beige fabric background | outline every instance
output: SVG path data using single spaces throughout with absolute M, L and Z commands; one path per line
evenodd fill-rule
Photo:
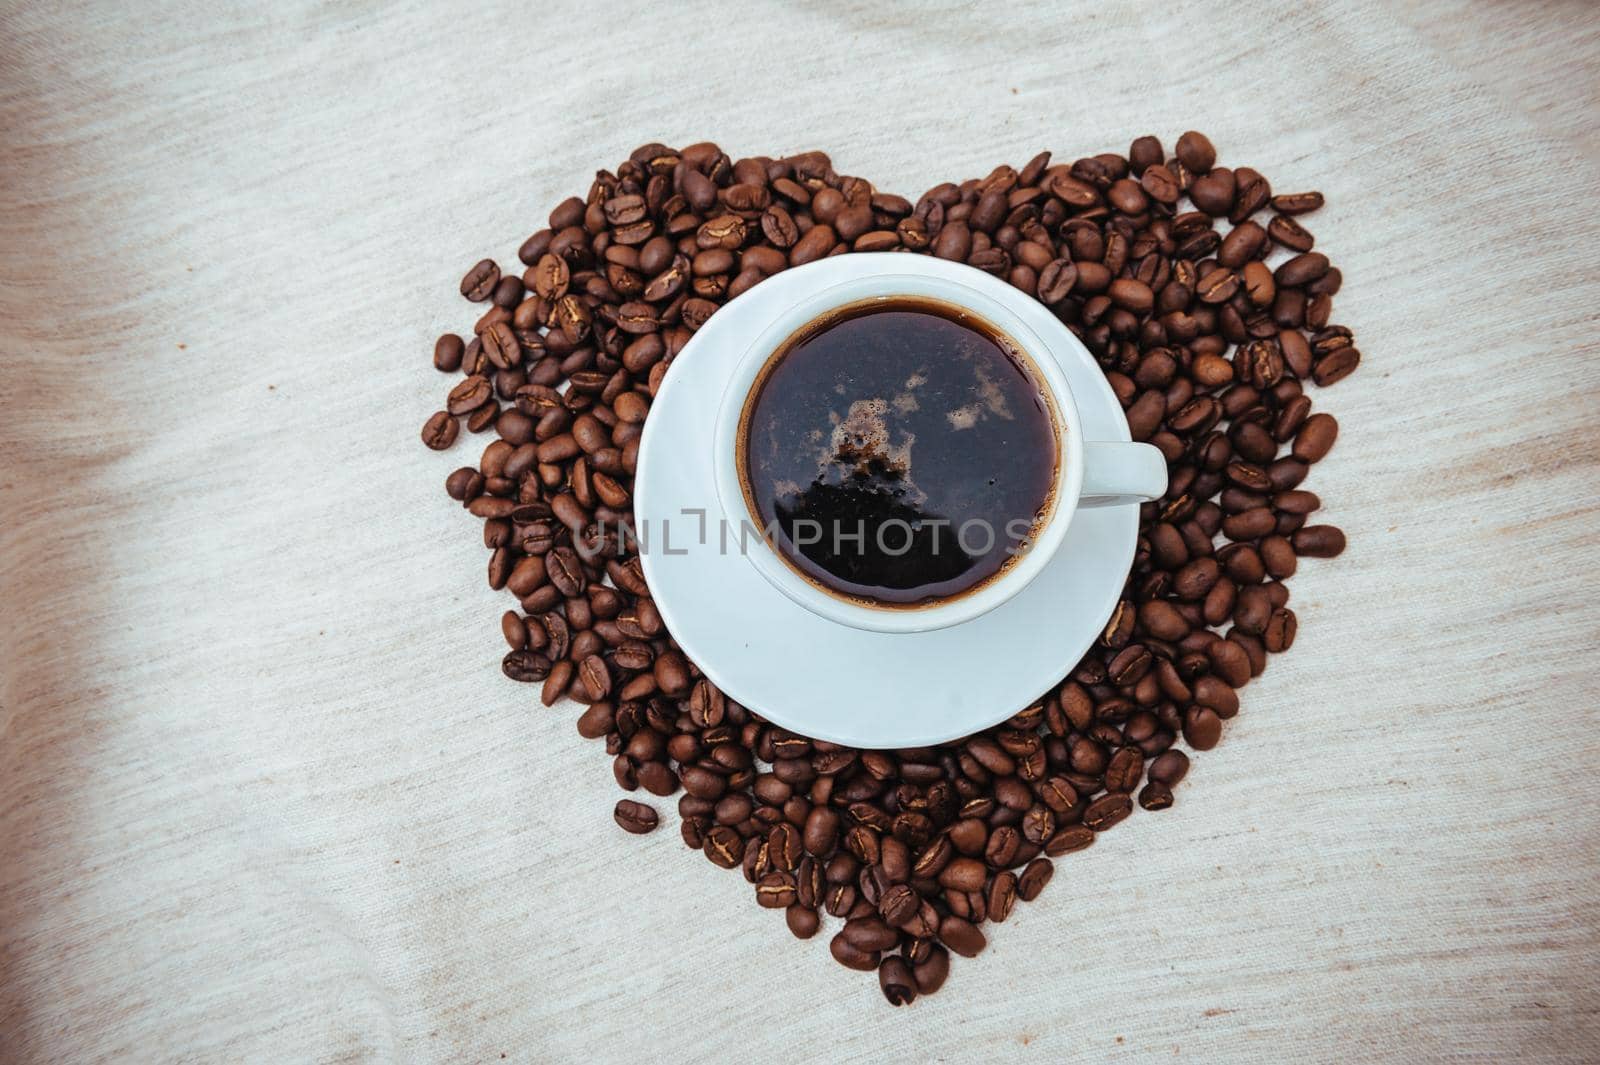
M 1253 1061 L 1595 1061 L 1600 1042 L 1600 745 L 1596 738 L 1600 228 L 1600 29 L 1593 6 L 1435 2 L 1403 4 L 1101 3 L 1079 7 L 853 2 L 711 6 L 514 3 L 474 12 L 455 4 L 4 3 L 0 20 L 0 605 L 0 1061 Z M 747 884 L 681 848 L 675 822 L 639 841 L 610 822 L 616 791 L 603 752 L 499 675 L 498 610 L 471 522 L 441 494 L 443 475 L 477 449 L 426 453 L 416 435 L 447 383 L 427 366 L 433 336 L 473 320 L 453 291 L 462 269 L 486 252 L 506 261 L 548 208 L 642 141 L 717 138 L 731 154 L 829 148 L 839 168 L 907 195 L 1051 148 L 1066 157 L 1205 128 L 1229 164 L 1256 164 L 1283 190 L 1320 186 L 1330 206 L 1308 221 L 1347 276 L 1335 317 L 1356 329 L 1366 364 L 1326 397 L 1345 434 L 1311 484 L 1352 539 L 1341 561 L 1305 564 L 1293 584 L 1299 645 L 1254 686 L 1220 749 L 1199 758 L 1172 812 L 1137 816 L 1059 872 L 936 997 L 899 1011 L 751 901 Z

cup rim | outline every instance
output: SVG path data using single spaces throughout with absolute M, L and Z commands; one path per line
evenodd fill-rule
M 717 408 L 714 436 L 713 476 L 723 519 L 738 530 L 744 521 L 759 531 L 759 517 L 750 511 L 739 472 L 738 435 L 747 399 L 773 355 L 816 318 L 854 304 L 903 298 L 938 300 L 968 312 L 1011 340 L 1022 354 L 1051 403 L 1058 453 L 1057 472 L 1049 510 L 1027 550 L 980 587 L 943 602 L 909 607 L 873 607 L 830 594 L 804 577 L 758 534 L 747 551 L 742 536 L 735 538 L 746 558 L 771 585 L 796 604 L 821 617 L 849 627 L 883 633 L 915 633 L 954 626 L 978 618 L 1018 595 L 1048 564 L 1062 544 L 1082 490 L 1084 458 L 1078 410 L 1065 374 L 1043 341 L 1011 306 L 963 280 L 890 271 L 839 282 L 794 303 L 759 333 L 742 354 L 726 384 Z

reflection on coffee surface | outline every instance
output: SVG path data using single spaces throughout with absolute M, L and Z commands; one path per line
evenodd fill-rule
M 976 317 L 936 301 L 902 298 L 850 306 L 808 325 L 772 357 L 746 404 L 740 433 L 741 471 L 748 504 L 784 558 L 812 582 L 843 596 L 894 606 L 917 605 L 966 593 L 995 576 L 1028 540 L 1049 504 L 1058 462 L 1055 425 L 1040 386 L 1010 340 Z

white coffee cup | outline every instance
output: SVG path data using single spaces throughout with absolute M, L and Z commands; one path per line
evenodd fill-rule
M 989 612 L 1016 595 L 1045 568 L 1062 545 L 1074 511 L 1080 507 L 1135 504 L 1160 497 L 1167 487 L 1165 457 L 1152 445 L 1123 441 L 1084 441 L 1080 435 L 1078 411 L 1068 383 L 1053 353 L 1013 309 L 1030 298 L 1017 289 L 1000 299 L 953 279 L 895 273 L 887 271 L 840 283 L 797 302 L 773 320 L 743 354 L 729 380 L 716 413 L 713 475 L 726 529 L 754 531 L 752 536 L 732 538 L 764 578 L 786 597 L 819 616 L 858 629 L 890 633 L 914 633 L 957 625 Z M 964 594 L 918 606 L 876 606 L 827 591 L 804 576 L 758 534 L 763 524 L 747 503 L 741 472 L 740 427 L 746 403 L 770 359 L 811 323 L 844 307 L 907 298 L 936 301 L 1011 341 L 1023 357 L 1050 406 L 1057 437 L 1056 483 L 1029 544 L 995 575 Z

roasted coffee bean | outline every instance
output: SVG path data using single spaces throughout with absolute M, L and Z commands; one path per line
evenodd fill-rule
M 1195 179 L 1188 190 L 1191 201 L 1197 209 L 1210 216 L 1226 216 L 1232 208 L 1236 190 L 1236 179 L 1232 172 L 1224 168 L 1219 168 Z
M 1360 360 L 1360 353 L 1357 348 L 1346 346 L 1333 351 L 1314 362 L 1311 379 L 1320 387 L 1327 387 L 1343 379 L 1356 369 Z
M 786 912 L 786 923 L 792 934 L 798 939 L 809 939 L 819 930 L 821 922 L 816 910 L 812 908 L 797 904 L 789 906 Z
M 1212 270 L 1200 279 L 1197 295 L 1202 302 L 1209 304 L 1225 303 L 1232 298 L 1239 289 L 1240 281 L 1239 276 L 1232 271 L 1224 268 L 1218 268 Z
M 1278 267 L 1275 272 L 1275 280 L 1281 286 L 1303 286 L 1316 280 L 1326 273 L 1329 266 L 1328 257 L 1316 252 L 1307 252 L 1295 256 Z
M 781 872 L 771 872 L 762 877 L 756 887 L 757 902 L 761 907 L 776 909 L 789 907 L 795 903 L 797 896 L 796 886 L 792 874 Z
M 1209 750 L 1219 741 L 1221 733 L 1221 720 L 1213 710 L 1200 706 L 1193 706 L 1186 712 L 1183 722 L 1183 736 L 1188 745 L 1196 750 Z
M 1293 611 L 1286 608 L 1280 608 L 1272 612 L 1263 630 L 1262 641 L 1267 651 L 1278 653 L 1288 650 L 1293 643 L 1297 627 L 1297 620 Z
M 513 650 L 502 659 L 502 670 L 508 678 L 521 682 L 535 682 L 544 680 L 550 675 L 552 668 L 551 660 L 543 655 L 532 651 L 524 650 Z
M 449 413 L 457 415 L 469 413 L 490 402 L 494 391 L 489 380 L 480 374 L 472 374 L 454 387 L 447 398 L 447 409 Z
M 1172 805 L 1174 797 L 1170 787 L 1158 781 L 1152 780 L 1141 789 L 1138 796 L 1139 805 L 1144 809 L 1150 811 L 1157 811 L 1168 808 Z
M 573 548 L 560 546 L 550 550 L 546 558 L 546 567 L 549 580 L 564 597 L 571 598 L 577 595 L 582 588 L 584 580 L 581 562 Z
M 1196 174 L 1203 174 L 1209 171 L 1216 161 L 1216 152 L 1210 140 L 1203 134 L 1193 131 L 1187 131 L 1180 136 L 1175 147 L 1175 155 L 1185 168 Z
M 1177 202 L 1181 190 L 1177 179 L 1166 165 L 1154 165 L 1147 168 L 1140 176 L 1140 183 L 1145 192 L 1153 199 L 1163 204 L 1171 205 Z
M 918 991 L 922 994 L 929 995 L 938 991 L 943 985 L 948 975 L 949 965 L 949 955 L 941 946 L 934 945 L 924 960 L 914 963 L 914 974 Z
M 611 679 L 609 670 L 603 658 L 597 654 L 589 654 L 578 664 L 577 671 L 579 681 L 591 701 L 603 700 L 611 691 Z
M 840 830 L 840 819 L 836 810 L 828 806 L 818 806 L 813 808 L 805 821 L 803 835 L 803 844 L 805 852 L 817 858 L 825 858 L 832 854 L 837 844 Z
M 422 430 L 421 437 L 425 445 L 433 450 L 445 450 L 452 446 L 459 434 L 459 422 L 449 411 L 437 411 L 428 419 Z
M 614 811 L 614 818 L 617 824 L 629 833 L 643 834 L 653 831 L 657 826 L 659 818 L 656 810 L 649 805 L 625 799 L 617 802 Z
M 1157 781 L 1173 787 L 1182 780 L 1188 769 L 1189 759 L 1182 751 L 1169 750 L 1156 757 L 1150 764 L 1147 774 L 1151 780 Z
M 1023 842 L 1021 835 L 1014 827 L 1004 825 L 994 829 L 990 836 L 984 852 L 985 859 L 992 868 L 1004 868 L 1012 864 Z
M 1300 252 L 1310 252 L 1315 242 L 1313 235 L 1293 219 L 1283 215 L 1273 217 L 1266 230 L 1273 241 L 1289 249 Z
M 900 933 L 876 916 L 855 918 L 847 921 L 840 933 L 851 945 L 864 952 L 879 952 L 892 949 L 900 943 Z
M 1296 215 L 1310 212 L 1318 209 L 1325 203 L 1321 192 L 1312 191 L 1303 193 L 1281 194 L 1273 197 L 1271 203 L 1272 209 L 1284 215 Z
M 1161 163 L 1165 157 L 1160 140 L 1154 136 L 1146 135 L 1135 138 L 1130 147 L 1127 159 L 1111 155 L 1103 155 L 1092 161 L 1097 164 L 1096 169 L 1103 171 L 1106 177 L 1117 177 L 1126 172 L 1130 172 L 1136 177 L 1149 167 Z M 1033 184 L 1026 177 L 1032 171 L 1025 169 L 1019 177 L 1019 182 L 1024 185 Z M 1048 161 L 1049 152 L 1035 158 Z M 1091 160 L 1082 160 L 1080 164 L 1088 164 Z
M 1306 526 L 1295 532 L 1290 539 L 1296 553 L 1303 557 L 1331 558 L 1343 553 L 1346 541 L 1343 532 L 1336 527 L 1328 525 Z
M 461 338 L 453 333 L 445 333 L 438 338 L 435 344 L 433 360 L 435 368 L 442 372 L 451 373 L 459 369 L 462 363 L 465 347 Z
M 726 826 L 714 826 L 706 833 L 703 850 L 709 860 L 724 868 L 733 868 L 739 865 L 744 853 L 745 841 L 735 830 Z
M 586 739 L 601 739 L 615 727 L 615 709 L 610 702 L 599 701 L 592 704 L 580 715 L 577 725 L 579 734 Z
M 937 879 L 942 886 L 948 889 L 962 891 L 975 891 L 981 889 L 988 875 L 988 871 L 983 862 L 968 857 L 958 857 L 947 863 L 939 873 Z
M 870 972 L 878 968 L 878 953 L 860 950 L 850 943 L 841 932 L 830 941 L 830 952 L 836 961 L 847 967 L 861 971 Z
M 469 270 L 460 282 L 460 294 L 471 302 L 482 302 L 489 299 L 500 279 L 500 269 L 493 260 L 484 259 Z
M 1108 764 L 1104 774 L 1106 787 L 1109 792 L 1131 793 L 1138 784 L 1143 774 L 1144 759 L 1141 751 L 1136 747 L 1124 747 L 1113 756 Z M 1086 809 L 1086 824 L 1088 811 Z
M 939 941 L 951 951 L 964 957 L 976 957 L 987 945 L 986 938 L 976 925 L 969 921 L 955 916 L 946 916 L 939 924 L 938 935 Z
M 916 998 L 918 991 L 916 978 L 910 965 L 903 959 L 897 956 L 884 959 L 878 970 L 880 988 L 886 1000 L 894 1007 L 909 1004 Z
M 1095 831 L 1104 831 L 1124 819 L 1131 811 L 1131 804 L 1126 794 L 1108 793 L 1088 805 L 1085 809 L 1083 817 L 1084 825 Z
M 880 895 L 878 909 L 884 920 L 896 927 L 901 927 L 911 920 L 919 911 L 922 901 L 916 890 L 905 884 L 896 884 L 891 886 Z
M 1295 438 L 1291 453 L 1295 458 L 1308 463 L 1320 461 L 1332 448 L 1338 433 L 1338 423 L 1332 415 L 1319 412 L 1310 416 L 1301 427 Z
M 544 686 L 539 693 L 539 702 L 553 708 L 556 701 L 566 695 L 566 691 L 573 681 L 574 666 L 570 659 L 563 659 L 550 666 L 550 673 L 544 680 Z M 657 794 L 664 795 L 664 791 Z
M 986 909 L 988 919 L 998 922 L 1004 922 L 1010 914 L 1018 897 L 1018 877 L 1010 871 L 1002 871 L 992 879 L 986 894 Z
M 1094 842 L 1094 831 L 1082 825 L 1068 825 L 1058 831 L 1045 845 L 1046 854 L 1055 857 L 1085 848 Z
M 1270 185 L 1263 176 L 1251 168 L 1241 167 L 1234 171 L 1236 190 L 1234 204 L 1228 215 L 1230 221 L 1237 226 L 1265 206 L 1271 198 Z
M 1217 254 L 1217 261 L 1220 266 L 1238 270 L 1256 258 L 1266 246 L 1268 234 L 1262 227 L 1253 222 L 1247 221 L 1232 229 L 1223 240 Z
M 1031 902 L 1039 896 L 1053 875 L 1055 865 L 1047 858 L 1034 858 L 1026 867 L 1018 879 L 1018 895 L 1022 900 Z

